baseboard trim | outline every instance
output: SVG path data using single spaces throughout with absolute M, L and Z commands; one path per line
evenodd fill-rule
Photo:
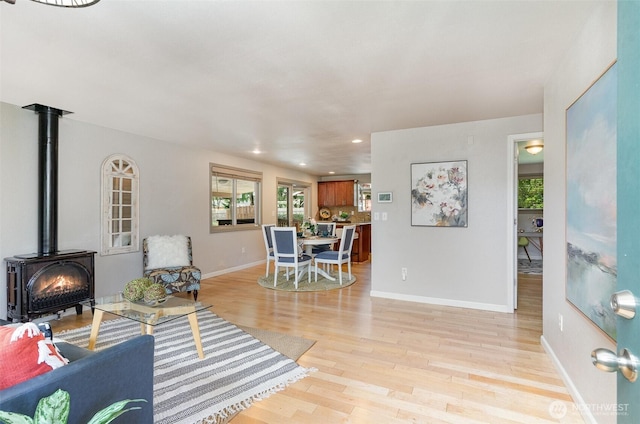
M 587 424 L 598 424 L 590 409 L 587 405 L 557 356 L 543 335 L 540 337 L 541 345 L 545 351 L 550 357 L 554 366 L 560 375 L 575 403 L 578 407 L 582 417 Z
M 260 261 L 253 262 L 251 263 L 245 264 L 235 267 L 225 269 L 204 274 L 201 275 L 201 279 L 204 279 L 222 275 L 249 268 L 253 267 L 260 264 L 264 264 L 266 263 L 265 259 Z
M 375 297 L 407 301 L 428 304 L 457 307 L 471 309 L 483 310 L 495 312 L 512 313 L 514 312 L 506 306 L 508 305 L 501 305 L 472 302 L 463 301 L 448 299 L 436 298 L 402 294 L 387 292 L 375 291 L 371 290 L 370 296 Z

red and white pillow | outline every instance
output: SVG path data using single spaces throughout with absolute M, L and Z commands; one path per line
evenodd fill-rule
M 0 326 L 0 391 L 39 375 L 60 367 L 68 363 L 67 359 L 63 357 L 54 344 L 42 334 L 36 324 L 29 322 L 16 327 L 8 326 Z

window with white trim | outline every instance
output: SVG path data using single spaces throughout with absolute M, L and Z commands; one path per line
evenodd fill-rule
M 106 158 L 102 165 L 102 255 L 109 255 L 139 251 L 139 170 L 134 161 L 126 155 L 116 154 Z
M 210 232 L 217 232 L 254 229 L 261 224 L 261 195 L 262 173 L 244 169 L 234 168 L 216 164 L 210 164 Z

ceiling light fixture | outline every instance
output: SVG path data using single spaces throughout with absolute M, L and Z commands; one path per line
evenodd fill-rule
M 35 2 L 53 6 L 72 8 L 87 7 L 96 4 L 101 0 L 30 0 Z M 4 1 L 11 4 L 15 4 L 15 0 L 0 0 L 0 1 Z
M 359 143 L 360 143 L 364 140 L 359 139 L 356 139 L 352 140 L 352 143 L 356 144 Z
M 524 148 L 529 154 L 535 155 L 539 153 L 543 150 L 544 144 L 542 140 L 534 140 L 532 141 L 527 143 Z

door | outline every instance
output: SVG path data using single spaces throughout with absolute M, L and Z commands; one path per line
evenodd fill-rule
M 638 213 L 638 205 L 640 201 L 640 122 L 640 96 L 638 95 L 640 83 L 640 33 L 637 29 L 640 25 L 640 2 L 619 1 L 618 6 L 618 72 L 617 187 L 617 240 L 618 274 L 617 291 L 628 290 L 637 298 L 640 294 L 640 221 Z M 622 373 L 618 373 L 617 381 L 619 424 L 640 422 L 640 380 L 633 383 L 626 379 Z M 618 352 L 625 348 L 635 355 L 640 355 L 640 318 L 639 314 L 632 319 L 617 317 L 617 344 Z
M 294 226 L 301 228 L 303 222 L 310 214 L 308 204 L 305 200 L 309 195 L 310 190 L 309 186 L 301 183 L 285 182 L 278 182 L 277 192 L 278 226 Z
M 519 157 L 519 143 L 517 140 L 514 145 L 513 166 L 513 208 L 514 206 L 513 215 L 514 216 L 513 223 L 513 229 L 515 244 L 515 253 L 513 256 L 513 287 L 514 285 L 513 294 L 513 309 L 518 309 L 518 249 L 519 249 L 517 241 L 518 241 L 518 203 L 519 173 L 518 163 Z
M 616 294 L 612 297 L 611 306 L 616 313 L 617 352 L 611 352 L 605 349 L 595 349 L 592 354 L 592 360 L 597 367 L 605 371 L 619 371 L 617 377 L 617 424 L 634 424 L 640 421 L 640 379 L 637 374 L 640 363 L 637 356 L 640 352 L 640 314 L 636 314 L 636 305 L 640 291 L 640 220 L 637 206 L 640 201 L 640 145 L 640 97 L 638 91 L 640 84 L 640 32 L 636 30 L 640 25 L 640 2 L 624 2 L 618 2 L 618 54 L 617 69 L 618 77 L 617 100 L 617 280 Z
M 292 211 L 290 199 L 291 187 L 290 185 L 279 184 L 277 188 L 277 226 L 281 227 L 290 226 Z

